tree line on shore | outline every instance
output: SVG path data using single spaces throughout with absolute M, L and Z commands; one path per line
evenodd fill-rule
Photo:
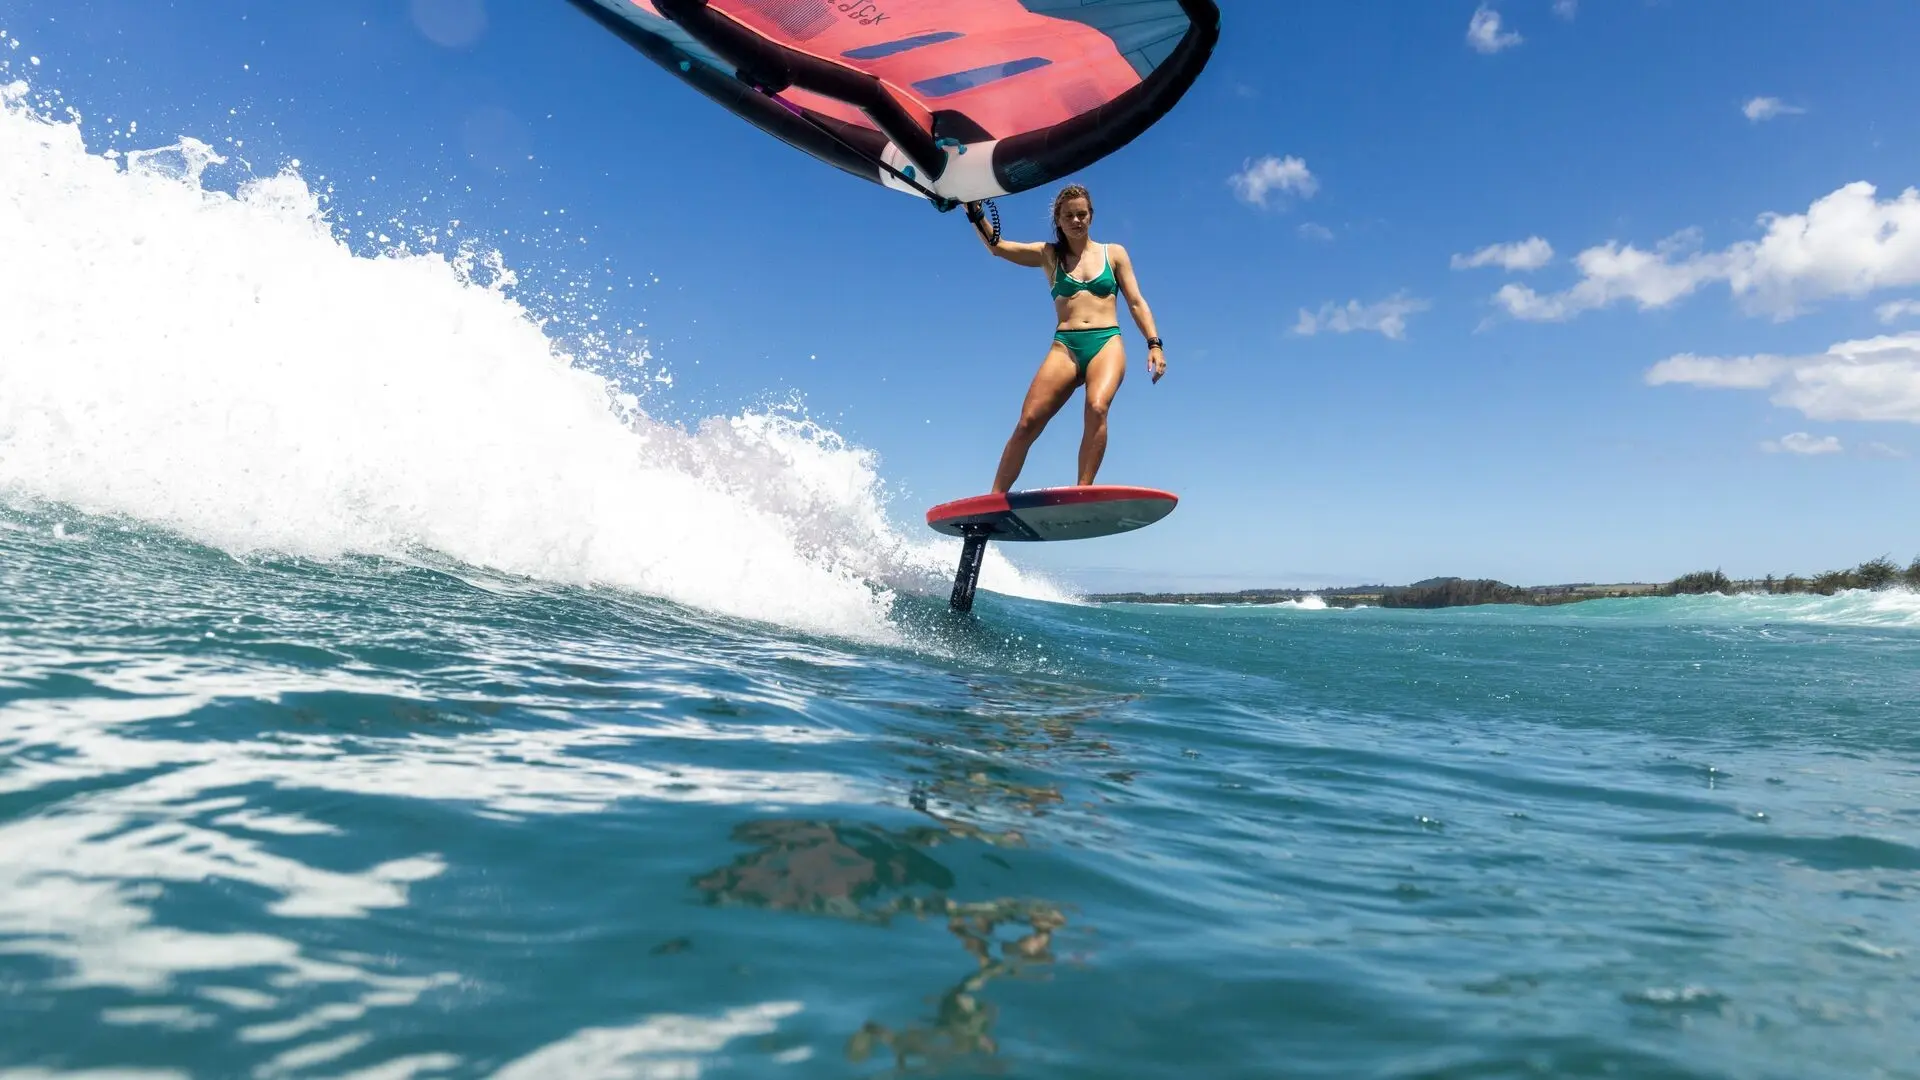
M 1382 590 L 1378 602 L 1381 607 L 1430 608 L 1492 604 L 1552 605 L 1594 599 L 1654 595 L 1662 596 L 1751 593 L 1832 595 L 1846 590 L 1875 590 L 1900 587 L 1920 589 L 1920 556 L 1904 568 L 1885 555 L 1845 570 L 1833 570 L 1807 577 L 1791 574 L 1735 581 L 1719 570 L 1690 572 L 1658 587 L 1633 589 L 1582 586 L 1515 587 L 1495 580 L 1449 578 Z
M 1301 600 L 1314 595 L 1330 606 L 1345 607 L 1372 605 L 1388 608 L 1437 608 L 1488 604 L 1553 605 L 1608 598 L 1747 593 L 1831 595 L 1845 590 L 1873 590 L 1901 587 L 1920 590 L 1920 556 L 1903 568 L 1886 555 L 1845 570 L 1834 570 L 1806 577 L 1794 574 L 1747 580 L 1732 580 L 1719 570 L 1690 572 L 1664 584 L 1515 586 L 1491 579 L 1434 578 L 1404 586 L 1358 586 L 1350 588 L 1313 590 L 1301 589 L 1247 590 L 1231 593 L 1140 594 L 1134 593 L 1095 595 L 1088 599 L 1105 602 L 1268 604 Z
M 1808 593 L 1826 595 L 1849 590 L 1875 590 L 1898 587 L 1920 589 L 1920 556 L 1903 568 L 1885 555 L 1845 570 L 1834 570 L 1807 577 L 1791 574 L 1779 577 L 1770 574 L 1762 579 L 1734 581 L 1718 570 L 1689 573 L 1673 580 L 1662 591 L 1667 595 L 1755 592 L 1774 594 Z
M 1375 601 L 1379 606 L 1389 608 L 1434 608 L 1491 604 L 1513 604 L 1545 606 L 1577 602 L 1592 599 L 1653 595 L 1658 591 L 1645 588 L 1608 589 L 1592 586 L 1514 586 L 1492 579 L 1440 578 L 1407 586 L 1384 588 Z

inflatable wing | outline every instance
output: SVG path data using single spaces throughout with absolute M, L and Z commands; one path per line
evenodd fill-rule
M 931 200 L 942 207 L 1023 191 L 1081 169 L 1137 137 L 1169 110 L 1198 76 L 1219 37 L 1219 13 L 1214 0 L 569 0 L 598 22 L 693 87 L 768 133 L 853 174 Z

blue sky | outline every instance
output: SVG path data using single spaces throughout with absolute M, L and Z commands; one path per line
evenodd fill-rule
M 1920 302 L 1920 178 L 1919 6 L 1899 0 L 1848 3 L 1614 0 L 1367 4 L 1225 0 L 1222 43 L 1202 80 L 1159 126 L 1079 177 L 1096 195 L 1095 237 L 1127 244 L 1168 345 L 1169 378 L 1150 386 L 1135 330 L 1102 481 L 1167 487 L 1184 498 L 1172 518 L 1126 538 L 1022 548 L 1019 558 L 1089 587 L 1237 587 L 1486 575 L 1520 583 L 1663 578 L 1716 564 L 1733 574 L 1807 572 L 1920 552 Z M 612 322 L 639 323 L 676 381 L 654 410 L 690 419 L 797 396 L 815 418 L 876 453 L 909 527 L 924 505 L 984 490 L 1052 324 L 1043 281 L 984 255 L 960 216 L 846 177 L 765 136 L 691 92 L 558 0 L 334 0 L 310 5 L 207 0 L 0 0 L 0 24 L 43 60 L 34 77 L 95 119 L 139 120 L 138 144 L 237 137 L 259 173 L 292 158 L 333 185 L 336 209 L 493 234 L 530 289 L 558 291 L 580 270 L 645 281 L 601 309 Z M 1072 482 L 1077 401 L 1032 452 L 1022 487 Z M 1011 236 L 1042 236 L 1049 190 L 1000 200 Z

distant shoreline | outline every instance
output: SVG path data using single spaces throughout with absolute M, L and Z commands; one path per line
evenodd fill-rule
M 1656 583 L 1572 584 L 1519 587 L 1496 582 L 1442 577 L 1406 586 L 1362 585 L 1328 589 L 1250 589 L 1231 592 L 1134 592 L 1089 594 L 1083 598 L 1095 603 L 1130 603 L 1257 606 L 1299 602 L 1313 597 L 1331 607 L 1436 607 L 1494 603 L 1509 603 L 1542 606 L 1606 598 L 1658 595 L 1667 587 Z
M 1128 603 L 1253 606 L 1297 603 L 1314 597 L 1329 607 L 1435 608 L 1497 604 L 1548 606 L 1599 599 L 1708 594 L 1805 594 L 1828 595 L 1851 589 L 1920 588 L 1920 556 L 1904 569 L 1884 555 L 1848 570 L 1828 571 L 1808 578 L 1793 574 L 1742 580 L 1729 579 L 1718 570 L 1691 573 L 1665 583 L 1632 582 L 1608 584 L 1580 583 L 1534 586 L 1514 586 L 1492 579 L 1432 578 L 1402 586 L 1371 584 L 1328 589 L 1250 589 L 1227 592 L 1129 592 L 1088 594 L 1083 598 L 1094 603 Z

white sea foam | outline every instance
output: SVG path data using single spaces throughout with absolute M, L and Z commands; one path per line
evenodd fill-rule
M 1848 590 L 1829 596 L 1806 594 L 1744 594 L 1678 598 L 1681 610 L 1691 617 L 1743 623 L 1770 622 L 1844 626 L 1920 628 L 1920 592 L 1904 588 L 1878 590 Z
M 0 97 L 0 454 L 0 491 L 156 523 L 237 554 L 267 550 L 324 558 L 350 552 L 403 557 L 428 550 L 480 567 L 547 580 L 627 588 L 728 614 L 860 637 L 890 636 L 888 616 L 899 588 L 935 589 L 950 574 L 958 543 L 907 537 L 889 519 L 875 457 L 789 411 L 715 418 L 686 429 L 651 420 L 638 399 L 583 366 L 560 344 L 569 328 L 544 326 L 514 297 L 514 274 L 492 250 L 354 252 L 337 230 L 323 199 L 293 167 L 222 189 L 202 182 L 207 170 L 232 165 L 196 138 L 124 155 L 88 152 L 78 114 L 55 115 L 26 82 L 12 81 Z M 983 588 L 1057 599 L 1061 592 L 990 557 Z M 616 362 L 649 365 L 642 345 Z

